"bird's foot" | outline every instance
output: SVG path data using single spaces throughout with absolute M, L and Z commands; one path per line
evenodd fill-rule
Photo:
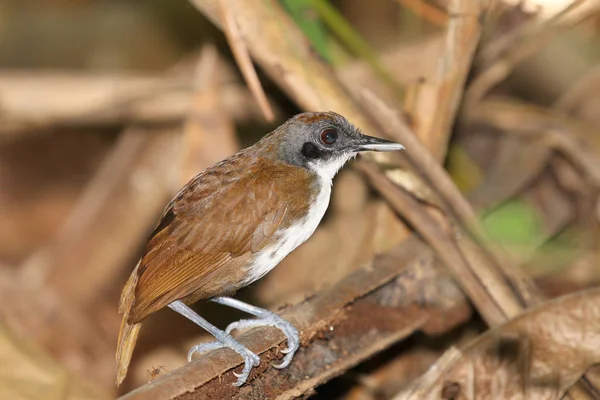
M 190 362 L 194 353 L 203 353 L 222 348 L 228 348 L 234 351 L 244 359 L 244 367 L 241 374 L 233 373 L 239 379 L 232 386 L 241 386 L 246 382 L 250 374 L 252 368 L 260 364 L 260 358 L 246 347 L 237 341 L 227 333 L 228 334 L 218 338 L 218 341 L 206 343 L 202 343 L 194 346 L 188 351 L 188 362 Z
M 276 314 L 265 310 L 258 319 L 245 319 L 229 324 L 225 331 L 228 333 L 235 329 L 244 329 L 262 326 L 272 326 L 281 330 L 287 338 L 288 347 L 280 352 L 285 354 L 282 363 L 272 366 L 276 368 L 282 369 L 288 366 L 299 347 L 299 334 L 297 330 L 293 325 Z

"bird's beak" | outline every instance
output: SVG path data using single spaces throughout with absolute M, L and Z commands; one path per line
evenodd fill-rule
M 404 146 L 395 142 L 383 139 L 373 137 L 361 134 L 360 136 L 353 145 L 353 150 L 358 152 L 365 151 L 393 151 L 400 150 L 404 149 Z

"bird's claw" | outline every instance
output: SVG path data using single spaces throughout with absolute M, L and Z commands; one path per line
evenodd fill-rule
M 208 343 L 204 343 L 193 346 L 188 353 L 188 362 L 192 361 L 192 357 L 195 352 L 203 353 L 221 348 L 229 348 L 234 351 L 244 359 L 244 367 L 241 374 L 234 372 L 232 373 L 239 379 L 232 385 L 238 387 L 244 384 L 247 380 L 250 374 L 252 368 L 258 366 L 260 363 L 260 357 L 232 338 L 230 340 L 228 337 L 225 343 L 218 341 Z
M 287 338 L 288 346 L 280 352 L 286 355 L 285 356 L 280 364 L 271 364 L 278 369 L 282 369 L 288 366 L 299 347 L 299 336 L 298 332 L 294 326 L 274 313 L 268 313 L 265 317 L 256 319 L 246 319 L 234 322 L 228 325 L 225 332 L 229 333 L 235 329 L 243 329 L 261 326 L 272 326 L 280 329 Z

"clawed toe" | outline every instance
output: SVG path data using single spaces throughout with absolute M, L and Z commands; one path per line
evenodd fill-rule
M 234 372 L 232 373 L 239 379 L 232 385 L 238 387 L 244 384 L 247 380 L 250 374 L 252 368 L 260 364 L 260 358 L 250 350 L 246 349 L 247 350 L 246 354 L 242 355 L 244 359 L 244 368 L 241 374 Z
M 260 363 L 260 358 L 259 356 L 231 338 L 232 339 L 227 338 L 226 343 L 216 342 L 204 343 L 193 346 L 188 353 L 188 362 L 191 362 L 193 354 L 197 352 L 203 353 L 221 348 L 230 348 L 238 354 L 244 359 L 244 367 L 241 374 L 233 372 L 233 374 L 239 379 L 232 385 L 237 386 L 241 386 L 246 382 L 250 374 L 252 368 L 258 366 Z
M 274 368 L 279 369 L 283 369 L 285 368 L 291 363 L 294 353 L 289 353 L 284 357 L 282 362 L 279 364 L 271 364 Z
M 274 368 L 282 369 L 288 366 L 299 347 L 299 335 L 295 327 L 275 314 L 270 313 L 263 318 L 255 319 L 246 319 L 234 322 L 227 326 L 226 330 L 227 334 L 236 329 L 242 329 L 263 326 L 272 326 L 281 330 L 286 337 L 288 346 L 280 352 L 286 355 L 285 356 L 280 364 L 273 364 Z
M 197 352 L 201 354 L 210 351 L 220 348 L 224 347 L 226 346 L 219 342 L 210 342 L 208 343 L 204 343 L 193 346 L 188 352 L 187 359 L 188 357 L 188 363 L 192 361 L 193 354 Z

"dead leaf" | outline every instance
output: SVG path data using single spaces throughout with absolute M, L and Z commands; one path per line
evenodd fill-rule
M 394 400 L 440 398 L 465 399 L 560 399 L 573 384 L 593 365 L 600 362 L 600 288 L 595 288 L 562 297 L 530 310 L 502 325 L 485 333 L 460 352 L 453 348 L 435 364 L 413 386 L 398 394 Z

